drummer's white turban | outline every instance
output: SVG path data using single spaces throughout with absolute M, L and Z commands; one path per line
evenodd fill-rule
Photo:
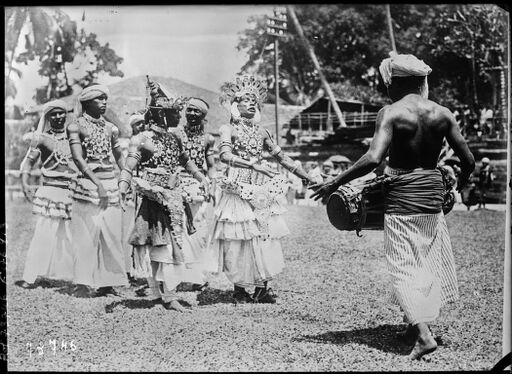
M 393 77 L 425 76 L 429 75 L 431 73 L 432 69 L 426 64 L 413 55 L 409 54 L 398 54 L 395 52 L 390 52 L 390 57 L 383 60 L 380 65 L 379 68 L 380 73 L 386 86 L 390 86 Z

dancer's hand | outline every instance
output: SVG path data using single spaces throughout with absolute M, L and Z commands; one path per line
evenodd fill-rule
M 102 183 L 101 182 L 98 186 L 98 193 L 100 202 L 99 203 L 99 207 L 103 210 L 105 210 L 107 208 L 108 204 L 108 197 L 107 192 Z
M 216 200 L 215 195 L 213 189 L 212 190 L 211 188 L 209 193 L 208 200 L 206 201 L 211 201 L 214 207 L 216 204 Z
M 209 181 L 205 178 L 201 181 L 201 188 L 203 189 L 205 198 L 206 198 L 206 201 L 210 201 L 211 194 L 210 190 L 210 185 Z
M 30 203 L 32 203 L 33 199 L 33 194 L 30 190 L 29 186 L 25 183 L 22 182 L 22 191 L 26 200 Z
M 125 210 L 126 212 L 126 192 L 120 192 L 120 206 L 124 213 Z
M 124 180 L 119 182 L 120 203 L 120 205 L 123 211 L 126 211 L 126 198 L 128 189 L 128 185 L 126 181 L 125 182 Z
M 276 170 L 260 163 L 256 163 L 252 165 L 253 169 L 256 171 L 264 174 L 271 178 L 280 173 Z

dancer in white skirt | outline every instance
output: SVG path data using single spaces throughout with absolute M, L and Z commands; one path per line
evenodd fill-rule
M 189 157 L 196 165 L 200 171 L 207 176 L 211 184 L 210 194 L 214 194 L 216 182 L 216 170 L 214 156 L 214 148 L 215 138 L 210 134 L 205 132 L 206 118 L 209 106 L 204 100 L 197 98 L 189 98 L 185 110 L 186 124 L 181 128 L 184 147 Z M 214 196 L 205 196 L 200 183 L 189 173 L 185 171 L 180 174 L 182 182 L 186 207 L 190 208 L 189 213 L 190 226 L 194 231 L 185 233 L 184 239 L 191 247 L 196 256 L 206 269 L 210 260 L 206 249 L 210 226 L 213 220 L 213 207 L 216 201 Z M 208 285 L 206 275 L 201 284 L 195 283 L 190 286 L 193 291 L 199 291 Z
M 282 152 L 281 148 L 274 143 L 269 132 L 258 125 L 261 119 L 260 110 L 266 94 L 266 88 L 262 82 L 251 76 L 239 77 L 228 87 L 221 99 L 229 103 L 231 118 L 230 124 L 221 125 L 219 154 L 220 160 L 228 165 L 225 176 L 219 183 L 223 193 L 215 210 L 215 220 L 210 248 L 215 261 L 212 271 L 225 273 L 227 277 L 234 285 L 233 299 L 237 303 L 275 303 L 275 298 L 267 284 L 284 268 L 284 262 L 280 239 L 289 233 L 287 226 L 281 215 L 285 210 L 283 203 L 288 186 L 287 178 L 263 163 L 263 151 L 267 150 L 284 168 L 310 183 L 312 182 L 305 171 Z M 256 287 L 252 295 L 246 291 L 246 287 Z
M 444 304 L 458 299 L 458 289 L 451 243 L 442 208 L 445 199 L 443 177 L 437 165 L 443 142 L 445 138 L 461 161 L 461 171 L 457 188 L 462 190 L 474 168 L 474 159 L 450 110 L 428 99 L 427 75 L 431 72 L 430 67 L 412 55 L 401 55 L 391 54 L 391 58 L 383 60 L 380 67 L 381 74 L 393 104 L 386 106 L 378 113 L 374 135 L 368 151 L 351 167 L 333 179 L 311 187 L 316 192 L 312 195 L 325 201 L 341 185 L 367 174 L 380 164 L 389 150 L 389 164 L 384 173 L 390 176 L 386 189 L 384 205 L 384 246 L 388 267 L 392 282 L 393 300 L 398 303 L 405 314 L 404 319 L 409 325 L 402 337 L 411 345 L 410 359 L 417 359 L 435 350 L 438 346 L 427 325 L 439 316 L 440 309 Z
M 113 286 L 128 286 L 125 261 L 122 244 L 122 221 L 117 177 L 114 163 L 111 158 L 112 155 L 121 170 L 124 166 L 124 159 L 119 142 L 119 131 L 117 127 L 103 118 L 106 108 L 109 91 L 107 87 L 102 85 L 93 85 L 86 88 L 78 95 L 75 110 L 76 119 L 67 128 L 70 145 L 74 161 L 81 173 L 73 187 L 73 205 L 74 215 L 72 225 L 72 231 L 76 254 L 75 269 L 75 281 L 78 285 L 74 295 L 81 297 L 91 297 L 90 288 L 97 289 L 93 296 L 101 296 L 109 294 L 118 295 Z
M 190 311 L 182 306 L 177 298 L 176 287 L 182 282 L 199 283 L 202 279 L 202 269 L 190 246 L 184 241 L 185 215 L 178 167 L 181 165 L 199 181 L 206 196 L 209 196 L 209 182 L 185 152 L 182 140 L 176 127 L 179 122 L 182 104 L 179 99 L 174 101 L 164 88 L 148 79 L 151 95 L 151 102 L 145 116 L 149 129 L 131 138 L 128 155 L 125 168 L 121 171 L 119 186 L 123 204 L 132 181 L 136 192 L 141 199 L 136 215 L 135 224 L 128 241 L 135 247 L 134 256 L 135 267 L 138 274 L 146 274 L 148 283 L 156 300 L 167 309 L 181 312 Z M 140 165 L 140 177 L 131 176 L 138 165 Z
M 65 131 L 65 126 L 67 115 L 67 106 L 62 100 L 55 100 L 44 104 L 42 115 L 37 128 L 31 139 L 30 148 L 21 166 L 22 178 L 22 188 L 25 195 L 28 199 L 30 195 L 28 184 L 29 173 L 40 156 L 42 162 L 41 173 L 43 180 L 42 186 L 38 188 L 32 201 L 33 205 L 33 213 L 39 215 L 32 240 L 28 251 L 22 281 L 18 284 L 24 288 L 34 288 L 37 276 L 54 279 L 73 281 L 73 265 L 74 261 L 70 225 L 72 214 L 72 203 L 69 185 L 72 180 L 78 173 L 72 160 L 67 137 Z

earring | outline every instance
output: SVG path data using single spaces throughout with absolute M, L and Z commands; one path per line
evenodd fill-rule
M 260 122 L 261 118 L 261 114 L 259 110 L 260 109 L 256 109 L 256 111 L 254 117 L 254 121 L 256 122 Z
M 238 103 L 235 101 L 234 101 L 231 106 L 231 110 L 230 111 L 233 118 L 236 119 L 240 118 L 240 113 L 238 109 Z

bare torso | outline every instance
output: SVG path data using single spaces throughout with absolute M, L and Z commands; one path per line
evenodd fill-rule
M 446 114 L 447 108 L 441 106 L 416 94 L 410 94 L 386 108 L 387 113 L 390 117 L 391 128 L 393 132 L 389 149 L 389 166 L 394 168 L 407 169 L 413 169 L 417 168 L 432 169 L 436 167 L 441 150 L 444 138 L 447 134 L 450 124 Z

